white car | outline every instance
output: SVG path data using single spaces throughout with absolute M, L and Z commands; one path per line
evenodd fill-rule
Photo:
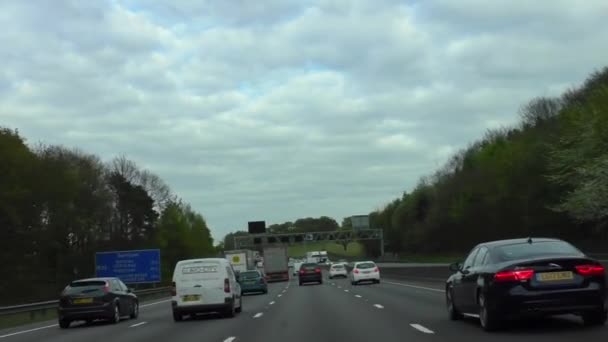
M 357 285 L 361 282 L 368 281 L 375 283 L 380 283 L 380 273 L 379 269 L 375 263 L 371 261 L 366 261 L 362 262 L 358 262 L 354 263 L 353 268 L 350 274 L 351 284 L 353 285 Z
M 329 270 L 329 279 L 332 279 L 336 277 L 342 277 L 347 278 L 348 276 L 348 272 L 344 264 L 333 264 L 332 265 Z
M 228 317 L 234 317 L 236 313 L 242 311 L 241 289 L 231 264 L 225 258 L 208 258 L 204 259 L 193 259 L 180 261 L 176 264 L 173 275 L 172 302 L 173 317 L 175 321 L 181 321 L 185 315 L 192 315 L 205 312 L 218 312 Z

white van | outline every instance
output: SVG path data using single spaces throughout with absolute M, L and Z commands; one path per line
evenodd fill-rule
M 181 321 L 184 315 L 191 315 L 206 312 L 218 312 L 229 317 L 234 317 L 235 312 L 241 312 L 242 308 L 241 291 L 240 286 L 237 281 L 235 273 L 229 261 L 223 258 L 207 258 L 205 259 L 193 259 L 180 261 L 176 264 L 173 275 L 172 304 L 174 321 Z

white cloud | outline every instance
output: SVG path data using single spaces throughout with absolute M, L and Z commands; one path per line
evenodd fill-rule
M 576 84 L 608 60 L 608 50 L 603 49 L 608 33 L 606 1 L 585 1 L 573 7 L 569 1 L 538 2 L 522 1 L 441 0 L 417 2 L 321 0 L 317 1 L 112 1 L 58 1 L 48 2 L 4 1 L 0 6 L 0 57 L 4 63 L 0 75 L 0 124 L 18 128 L 29 140 L 76 146 L 108 159 L 121 152 L 164 177 L 176 192 L 206 216 L 217 238 L 231 229 L 243 228 L 249 219 L 280 221 L 306 216 L 330 215 L 337 218 L 374 209 L 415 185 L 421 175 L 429 174 L 453 153 L 481 135 L 486 129 L 516 122 L 518 108 L 534 96 L 554 95 Z

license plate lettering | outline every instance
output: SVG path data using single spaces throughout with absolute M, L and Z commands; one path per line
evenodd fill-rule
M 79 299 L 74 299 L 73 303 L 76 304 L 89 304 L 93 302 L 93 298 L 77 298 Z
M 200 297 L 199 295 L 187 295 L 183 296 L 183 302 L 197 301 L 201 298 Z
M 574 278 L 573 273 L 570 271 L 564 271 L 562 272 L 550 272 L 540 273 L 537 275 L 537 279 L 542 282 L 562 281 L 573 280 Z

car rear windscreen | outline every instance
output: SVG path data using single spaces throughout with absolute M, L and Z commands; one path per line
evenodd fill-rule
M 375 267 L 376 265 L 374 263 L 368 262 L 370 263 L 361 263 L 356 266 L 357 269 L 370 269 Z
M 249 271 L 247 272 L 241 272 L 240 274 L 240 278 L 244 280 L 256 279 L 260 278 L 260 273 L 256 271 L 249 272 Z
M 95 295 L 103 292 L 103 288 L 106 286 L 106 282 L 102 280 L 97 280 L 93 281 L 79 281 L 73 282 L 65 289 L 64 294 L 68 295 L 83 294 L 88 294 Z
M 543 241 L 539 242 L 513 244 L 495 247 L 495 251 L 496 259 L 501 262 L 506 261 L 532 258 L 546 256 L 581 256 L 582 254 L 578 249 L 566 242 L 562 241 Z
M 344 268 L 344 266 L 342 265 L 334 265 L 333 264 L 332 269 L 339 270 L 345 269 Z
M 302 269 L 309 270 L 314 270 L 319 267 L 317 264 L 307 263 L 301 266 Z

